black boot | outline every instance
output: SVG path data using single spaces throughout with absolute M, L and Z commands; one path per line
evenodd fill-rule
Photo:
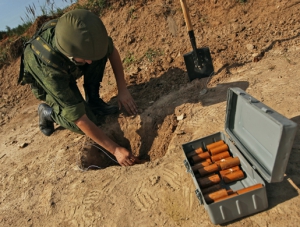
M 54 122 L 51 117 L 52 111 L 53 111 L 51 107 L 44 103 L 43 103 L 38 106 L 39 123 L 39 127 L 41 131 L 44 135 L 49 136 L 54 132 Z
M 85 93 L 86 101 L 92 110 L 94 114 L 98 115 L 98 114 L 102 115 L 106 115 L 113 114 L 117 113 L 119 110 L 118 106 L 115 106 L 109 105 L 102 100 L 99 96 L 99 90 L 100 84 L 95 84 L 97 85 L 90 85 L 88 86 L 84 85 L 84 89 Z

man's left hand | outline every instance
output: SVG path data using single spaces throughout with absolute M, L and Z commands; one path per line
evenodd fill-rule
M 124 89 L 121 91 L 119 91 L 118 98 L 119 110 L 123 106 L 127 112 L 131 115 L 137 115 L 138 113 L 137 105 L 136 104 L 128 90 L 129 89 Z

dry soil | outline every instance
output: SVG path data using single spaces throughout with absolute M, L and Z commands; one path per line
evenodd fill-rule
M 80 168 L 80 150 L 85 140 L 82 136 L 56 126 L 56 130 L 50 137 L 46 137 L 39 131 L 37 111 L 39 101 L 34 98 L 28 86 L 17 86 L 17 80 L 19 71 L 20 57 L 0 69 L 0 226 L 116 226 L 120 227 L 137 226 L 212 226 L 208 214 L 195 195 L 195 186 L 183 163 L 184 155 L 181 144 L 221 131 L 224 132 L 227 92 L 229 87 L 239 87 L 257 99 L 291 120 L 300 124 L 299 90 L 300 70 L 300 2 L 296 0 L 250 0 L 245 2 L 234 0 L 189 0 L 188 4 L 198 47 L 210 47 L 216 74 L 207 79 L 189 81 L 182 55 L 192 51 L 179 0 L 141 0 L 136 1 L 111 1 L 111 6 L 101 16 L 122 57 L 128 87 L 139 108 L 140 114 L 132 118 L 122 111 L 117 115 L 105 117 L 100 127 L 114 140 L 148 162 L 130 167 L 111 166 L 103 169 L 85 171 Z M 300 131 L 297 131 L 283 182 L 266 184 L 269 206 L 265 211 L 225 224 L 227 226 L 299 226 L 300 216 L 300 188 Z M 108 64 L 100 93 L 102 98 L 112 104 L 116 103 L 117 90 L 111 68 Z M 201 96 L 202 88 L 207 88 L 208 92 Z M 35 24 L 29 33 L 39 27 Z M 77 84 L 82 86 L 82 79 Z

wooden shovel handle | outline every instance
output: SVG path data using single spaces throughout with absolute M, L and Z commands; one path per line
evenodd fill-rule
M 183 12 L 188 31 L 192 31 L 193 30 L 190 17 L 188 10 L 188 9 L 187 5 L 186 0 L 180 0 L 181 5 Z

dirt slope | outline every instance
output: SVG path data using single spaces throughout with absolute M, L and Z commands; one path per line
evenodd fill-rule
M 224 130 L 227 88 L 232 87 L 239 87 L 288 118 L 300 124 L 299 90 L 300 72 L 300 2 L 296 0 L 261 1 L 253 0 L 244 4 L 234 0 L 217 0 L 203 1 L 189 0 L 188 4 L 198 46 L 208 46 L 211 51 L 215 69 L 215 75 L 209 79 L 189 81 L 183 59 L 183 54 L 192 51 L 179 1 L 163 0 L 141 1 L 115 1 L 102 18 L 121 53 L 125 68 L 128 86 L 140 109 L 140 114 L 132 118 L 123 112 L 116 116 L 110 116 L 103 119 L 102 127 L 112 139 L 131 150 L 135 154 L 150 161 L 144 164 L 136 165 L 128 168 L 116 166 L 94 171 L 84 171 L 79 168 L 79 151 L 83 144 L 84 137 L 58 127 L 53 136 L 45 137 L 38 129 L 37 107 L 39 103 L 33 96 L 28 86 L 17 86 L 20 58 L 1 68 L 0 93 L 0 226 L 7 226 L 186 226 L 212 226 L 204 207 L 200 206 L 194 192 L 195 186 L 183 163 L 184 157 L 181 144 Z M 300 130 L 296 135 L 283 183 L 267 184 L 269 207 L 266 211 L 227 224 L 227 226 L 297 226 L 300 219 L 299 175 L 300 151 Z M 115 104 L 117 92 L 111 69 L 108 65 L 100 93 L 103 100 Z M 208 91 L 204 96 L 199 93 L 208 81 Z M 82 86 L 82 79 L 77 83 Z

